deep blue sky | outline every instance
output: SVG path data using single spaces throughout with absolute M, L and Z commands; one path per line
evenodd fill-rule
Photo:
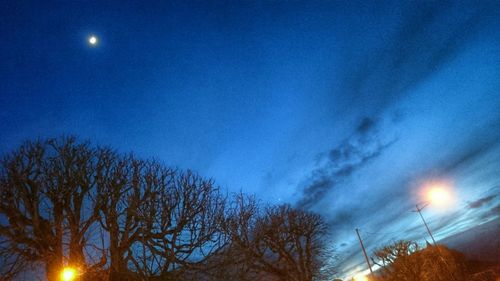
M 423 185 L 430 180 L 443 180 L 452 184 L 457 203 L 443 212 L 429 208 L 424 211 L 438 239 L 496 218 L 500 212 L 500 59 L 500 8 L 497 1 L 375 2 L 368 1 L 286 2 L 188 2 L 152 3 L 117 1 L 67 1 L 48 3 L 3 0 L 0 7 L 0 152 L 10 151 L 26 139 L 74 134 L 99 144 L 111 145 L 124 152 L 133 151 L 143 157 L 154 157 L 172 166 L 193 169 L 231 191 L 243 190 L 271 203 L 287 202 L 322 214 L 332 224 L 333 240 L 339 251 L 342 274 L 364 269 L 354 230 L 360 228 L 369 250 L 397 239 L 425 239 L 425 230 L 411 208 L 422 199 L 417 196 Z M 99 45 L 90 47 L 86 40 L 91 34 L 98 36 Z

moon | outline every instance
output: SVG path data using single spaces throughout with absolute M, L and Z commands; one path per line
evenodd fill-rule
M 91 35 L 88 39 L 89 44 L 94 45 L 96 45 L 98 41 L 97 37 L 92 35 L 92 37 Z

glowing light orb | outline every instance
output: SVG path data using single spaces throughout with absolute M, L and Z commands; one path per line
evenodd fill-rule
M 431 180 L 424 184 L 420 191 L 420 205 L 428 205 L 432 208 L 437 211 L 444 211 L 451 210 L 455 206 L 456 200 L 456 195 L 454 189 L 454 185 L 452 181 L 439 179 L 440 180 Z
M 88 39 L 89 44 L 94 45 L 96 45 L 98 42 L 98 40 L 96 36 L 90 36 Z
M 77 274 L 76 269 L 68 267 L 65 267 L 61 273 L 61 277 L 60 275 L 62 281 L 71 281 L 75 279 Z
M 445 204 L 450 201 L 451 197 L 449 192 L 445 189 L 441 187 L 437 186 L 438 187 L 434 187 L 429 190 L 428 196 L 431 202 L 438 205 L 442 205 Z

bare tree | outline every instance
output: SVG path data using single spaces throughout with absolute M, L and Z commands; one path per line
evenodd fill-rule
M 194 270 L 201 267 L 207 259 L 222 249 L 227 240 L 222 230 L 222 223 L 224 218 L 225 200 L 211 180 L 206 180 L 189 171 L 184 173 L 168 171 L 157 167 L 148 174 L 154 190 L 155 197 L 152 207 L 147 209 L 150 213 L 146 227 L 149 236 L 145 236 L 144 244 L 147 248 L 144 252 L 148 257 L 149 265 L 144 267 L 152 273 L 166 276 Z
M 144 233 L 141 227 L 144 222 L 144 218 L 140 212 L 140 206 L 147 204 L 151 201 L 151 194 L 144 188 L 146 187 L 143 183 L 143 172 L 145 168 L 145 162 L 135 159 L 132 155 L 126 156 L 121 156 L 109 149 L 101 149 L 99 153 L 99 159 L 97 167 L 97 193 L 96 198 L 99 214 L 99 221 L 101 226 L 108 238 L 107 247 L 108 245 L 110 262 L 109 269 L 109 280 L 124 280 L 133 278 L 134 275 L 129 271 L 129 263 L 136 263 L 132 246 L 141 239 Z
M 0 226 L 0 236 L 2 240 L 2 256 L 9 257 L 11 274 L 19 270 L 21 264 L 43 264 L 48 280 L 56 280 L 58 272 L 63 264 L 64 243 L 69 244 L 69 263 L 75 263 L 82 267 L 86 266 L 83 250 L 88 229 L 96 221 L 96 216 L 92 207 L 84 214 L 84 202 L 93 186 L 92 180 L 94 152 L 86 143 L 77 144 L 72 137 L 43 141 L 27 142 L 18 149 L 4 158 L 0 167 L 0 215 L 4 217 Z
M 327 257 L 324 245 L 326 226 L 318 215 L 298 210 L 286 205 L 261 209 L 252 198 L 239 194 L 230 206 L 226 206 L 226 199 L 214 182 L 189 171 L 184 172 L 169 168 L 156 161 L 144 161 L 132 155 L 122 155 L 109 148 L 95 147 L 86 142 L 77 142 L 74 137 L 24 143 L 20 148 L 5 156 L 0 166 L 0 256 L 2 280 L 8 280 L 28 266 L 40 265 L 44 267 L 48 281 L 57 280 L 60 269 L 66 264 L 77 266 L 84 271 L 83 280 L 143 280 L 154 278 L 165 280 L 197 280 L 199 276 L 223 278 L 256 279 L 310 281 L 320 276 Z M 223 264 L 226 271 L 215 270 Z
M 225 215 L 225 219 L 223 225 L 223 230 L 226 235 L 230 239 L 222 250 L 208 260 L 205 268 L 201 272 L 204 280 L 236 280 L 245 281 L 262 279 L 258 271 L 253 264 L 256 258 L 253 251 L 248 248 L 253 242 L 252 232 L 260 213 L 259 206 L 254 197 L 239 193 L 234 196 L 228 205 Z
M 262 258 L 257 264 L 263 268 L 278 274 L 282 280 L 291 280 L 304 281 L 312 280 L 320 275 L 324 263 L 325 245 L 326 225 L 319 215 L 292 208 L 288 205 L 283 205 L 267 208 L 263 217 L 256 223 L 254 234 L 254 238 L 256 241 L 256 248 Z
M 380 273 L 383 277 L 387 277 L 395 273 L 395 269 L 392 265 L 396 260 L 400 260 L 401 265 L 397 268 L 410 278 L 410 276 L 416 276 L 419 274 L 415 273 L 419 270 L 415 266 L 403 261 L 407 260 L 409 256 L 419 250 L 419 246 L 416 242 L 410 241 L 401 240 L 393 243 L 393 244 L 385 246 L 379 249 L 375 250 L 372 259 L 373 263 L 380 266 Z M 411 266 L 407 268 L 406 266 Z
M 8 238 L 2 237 L 0 241 L 0 281 L 10 281 L 29 266 L 30 264 L 27 259 L 16 251 L 13 251 L 12 242 Z
M 228 223 L 229 229 L 232 234 L 232 240 L 233 246 L 243 253 L 244 264 L 262 279 L 271 280 L 286 280 L 309 281 L 321 277 L 325 272 L 321 270 L 325 268 L 332 253 L 324 244 L 327 226 L 319 215 L 292 208 L 288 205 L 266 207 L 262 214 L 253 200 L 239 195 L 236 206 Z
M 206 180 L 191 172 L 180 172 L 166 167 L 155 161 L 141 161 L 132 156 L 122 157 L 109 150 L 102 150 L 99 158 L 98 171 L 98 191 L 99 221 L 109 239 L 110 273 L 110 280 L 145 278 L 152 276 L 171 276 L 187 270 L 193 269 L 211 255 L 221 249 L 225 241 L 221 226 L 224 215 L 224 200 L 219 191 L 210 180 Z
M 64 210 L 65 228 L 68 232 L 69 255 L 68 264 L 75 265 L 84 268 L 87 264 L 84 253 L 84 249 L 87 245 L 88 231 L 93 224 L 96 223 L 98 216 L 96 205 L 92 198 L 96 188 L 95 181 L 96 164 L 98 160 L 97 150 L 90 147 L 88 142 L 81 143 L 77 143 L 74 137 L 63 139 L 52 139 L 47 142 L 48 148 L 54 152 L 54 157 L 48 157 L 48 162 L 44 171 L 47 177 L 48 189 L 56 195 L 59 191 L 63 197 L 62 204 Z

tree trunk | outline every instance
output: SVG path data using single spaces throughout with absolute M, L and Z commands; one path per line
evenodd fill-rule
M 57 257 L 55 257 L 47 261 L 45 265 L 46 276 L 48 281 L 59 281 L 60 279 L 60 273 L 62 269 L 63 265 L 61 256 Z
M 109 281 L 131 280 L 127 277 L 128 273 L 127 266 L 124 261 L 122 253 L 120 249 L 117 237 L 118 237 L 117 230 L 115 234 L 115 231 L 111 231 L 110 236 L 110 270 Z
M 86 263 L 83 251 L 83 247 L 81 242 L 80 244 L 80 241 L 70 241 L 69 262 L 70 265 L 75 265 L 79 267 L 85 268 L 86 267 Z

